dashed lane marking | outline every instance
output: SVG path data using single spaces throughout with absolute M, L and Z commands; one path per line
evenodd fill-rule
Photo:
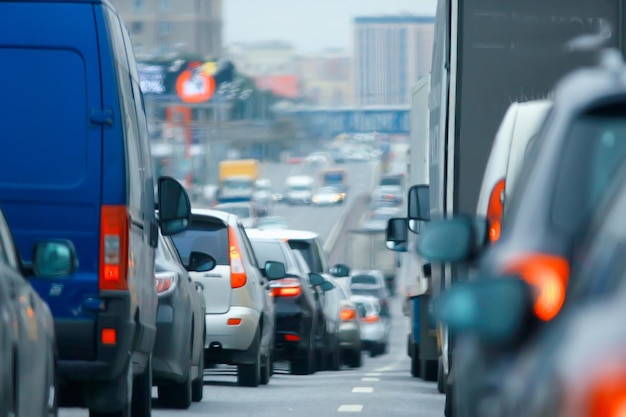
M 338 408 L 338 412 L 361 412 L 363 409 L 363 405 L 355 404 L 351 404 L 353 405 L 342 405 Z
M 379 378 L 369 377 L 365 377 L 361 378 L 361 381 L 368 382 L 376 382 L 380 380 Z
M 378 372 L 369 372 L 371 373 L 366 373 L 365 376 L 368 377 L 377 377 L 382 375 L 382 373 Z
M 374 388 L 372 387 L 355 387 L 352 389 L 352 393 L 372 393 L 374 392 Z

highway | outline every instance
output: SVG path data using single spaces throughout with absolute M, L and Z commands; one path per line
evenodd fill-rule
M 288 374 L 288 364 L 276 363 L 276 372 L 268 385 L 255 388 L 237 387 L 235 367 L 225 366 L 205 370 L 204 400 L 200 403 L 195 403 L 187 410 L 173 410 L 160 408 L 156 396 L 156 387 L 153 391 L 155 417 L 246 416 L 274 417 L 285 416 L 314 417 L 350 414 L 368 417 L 395 416 L 402 417 L 443 417 L 444 396 L 438 393 L 434 383 L 428 383 L 410 376 L 410 360 L 406 353 L 406 337 L 408 330 L 408 319 L 402 315 L 400 299 L 396 298 L 392 301 L 392 326 L 389 353 L 375 358 L 365 357 L 362 368 L 352 369 L 345 367 L 340 371 L 326 371 L 307 376 L 293 376 Z M 353 203 L 359 194 L 370 192 L 374 185 L 377 164 L 366 162 L 340 165 L 348 170 L 352 190 L 345 205 L 333 207 L 290 206 L 285 204 L 276 204 L 271 213 L 284 217 L 291 228 L 316 231 L 325 240 L 343 228 L 336 223 L 349 211 L 351 216 L 361 216 L 366 207 L 359 200 L 353 208 Z M 317 175 L 318 168 L 305 165 L 262 164 L 262 176 L 269 179 L 279 191 L 288 175 Z M 60 417 L 87 417 L 87 410 L 64 408 L 59 413 Z

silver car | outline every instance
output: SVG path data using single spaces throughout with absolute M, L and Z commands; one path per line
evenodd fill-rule
M 390 327 L 390 320 L 381 313 L 381 306 L 377 298 L 370 296 L 364 296 L 354 295 L 350 299 L 365 313 L 361 319 L 361 341 L 364 349 L 370 352 L 370 357 L 374 357 L 388 352 Z
M 217 265 L 210 272 L 190 272 L 192 279 L 203 286 L 206 305 L 205 365 L 216 364 L 237 364 L 238 385 L 255 387 L 261 384 L 268 384 L 272 371 L 272 351 L 274 344 L 274 329 L 275 325 L 274 304 L 269 292 L 269 280 L 285 277 L 284 265 L 276 262 L 270 262 L 262 267 L 258 265 L 246 233 L 237 216 L 223 211 L 204 209 L 193 209 L 190 224 L 186 231 L 173 236 L 174 243 L 185 265 L 193 264 L 194 255 L 198 252 L 209 253 L 216 261 Z

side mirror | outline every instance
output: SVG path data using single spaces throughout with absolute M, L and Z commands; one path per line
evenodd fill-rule
M 275 280 L 284 278 L 286 275 L 285 265 L 280 262 L 271 261 L 267 261 L 264 268 L 265 276 L 270 280 Z
M 330 273 L 335 276 L 338 277 L 346 277 L 350 275 L 350 267 L 344 264 L 335 264 L 332 269 L 331 267 Z
M 515 277 L 498 277 L 457 284 L 440 296 L 433 304 L 435 317 L 448 326 L 450 330 L 462 333 L 474 333 L 486 343 L 499 346 L 505 346 L 519 338 L 532 315 L 532 294 L 530 286 L 525 282 Z
M 215 268 L 217 263 L 214 257 L 206 253 L 202 252 L 192 251 L 189 257 L 189 262 L 186 268 L 189 271 L 202 272 L 206 272 L 210 271 Z
M 71 275 L 78 268 L 78 260 L 75 248 L 72 242 L 68 240 L 49 240 L 37 243 L 33 249 L 32 266 L 34 275 L 38 277 L 47 278 L 59 277 Z
M 334 284 L 328 281 L 324 281 L 320 287 L 324 292 L 330 291 L 331 290 L 335 288 Z
M 433 222 L 426 227 L 418 243 L 418 253 L 431 262 L 448 263 L 461 262 L 470 260 L 475 248 L 475 234 L 473 222 L 470 218 L 464 216 L 450 219 L 440 220 Z
M 323 277 L 319 274 L 315 273 L 309 273 L 309 281 L 312 286 L 318 286 L 322 285 L 325 281 Z
M 170 177 L 160 177 L 158 180 L 158 193 L 159 225 L 164 236 L 172 235 L 181 232 L 187 228 L 191 215 L 191 206 L 189 197 L 183 186 L 176 180 Z
M 407 252 L 408 230 L 408 220 L 405 218 L 390 218 L 388 222 L 386 230 L 386 240 L 385 244 L 388 249 L 398 252 Z
M 419 221 L 430 222 L 430 206 L 429 185 L 415 185 L 410 188 L 408 194 L 408 225 L 410 231 L 417 233 L 418 231 L 417 222 Z

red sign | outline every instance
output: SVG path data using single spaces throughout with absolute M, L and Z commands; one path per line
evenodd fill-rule
M 190 103 L 199 103 L 208 101 L 214 94 L 216 89 L 216 84 L 212 75 L 206 72 L 203 66 L 197 65 L 189 68 L 182 72 L 178 78 L 176 84 L 176 92 L 183 102 Z

